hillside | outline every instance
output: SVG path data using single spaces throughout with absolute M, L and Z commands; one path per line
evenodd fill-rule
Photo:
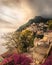
M 14 53 L 20 54 L 24 54 L 28 57 L 32 58 L 32 62 L 33 61 L 31 65 L 40 65 L 46 60 L 44 59 L 48 59 L 47 58 L 50 54 L 50 53 L 52 50 L 52 19 L 44 18 L 40 16 L 36 16 L 35 18 L 31 19 L 25 24 L 20 27 L 19 26 L 19 30 L 18 28 L 15 32 L 7 34 L 8 35 L 4 36 L 4 38 L 6 41 L 5 45 L 6 47 L 10 52 L 11 53 L 7 52 L 7 53 L 0 56 L 4 57 L 8 57 L 12 52 L 12 56 Z M 12 58 L 11 58 L 12 60 L 14 59 Z M 1 60 L 2 62 L 2 57 Z M 10 60 L 10 57 L 9 58 Z M 7 60 L 8 62 L 8 59 Z
M 27 29 L 28 30 L 32 32 L 33 32 L 33 37 L 31 38 L 32 40 L 34 36 L 33 45 L 34 43 L 34 47 L 30 48 L 29 48 L 28 52 L 31 53 L 28 55 L 32 54 L 33 60 L 33 62 L 35 58 L 36 62 L 35 60 L 36 65 L 38 65 L 42 63 L 43 63 L 43 62 L 45 59 L 45 57 L 46 59 L 49 54 L 52 47 L 52 39 L 51 41 L 52 35 L 52 19 L 46 18 L 44 18 L 40 16 L 36 16 L 35 18 L 31 19 L 25 24 L 20 27 L 19 28 L 17 31 L 18 32 L 22 32 L 23 34 L 25 30 L 25 33 Z M 29 36 L 27 35 L 26 35 L 27 37 Z M 30 44 L 30 43 L 29 42 L 29 44 Z M 43 51 L 43 52 L 42 53 L 42 51 Z
M 41 22 L 45 23 L 50 20 L 52 20 L 52 19 L 46 18 L 44 18 L 40 16 L 36 16 L 35 18 L 31 19 L 25 24 L 19 27 L 20 28 L 16 30 L 19 31 L 21 31 L 25 29 L 27 27 L 28 27 L 33 23 L 41 23 Z

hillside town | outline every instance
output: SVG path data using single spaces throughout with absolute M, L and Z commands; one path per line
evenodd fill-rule
M 23 34 L 24 35 L 24 31 L 27 34 L 25 31 L 31 31 L 33 33 L 33 36 L 34 36 L 33 44 L 35 46 L 31 47 L 29 46 L 29 47 L 27 46 L 28 47 L 27 50 L 28 52 L 25 52 L 25 53 L 23 52 L 22 55 L 26 55 L 28 57 L 32 58 L 32 62 L 30 63 L 30 65 L 42 65 L 45 62 L 46 63 L 46 61 L 45 61 L 48 57 L 52 51 L 52 29 L 50 29 L 48 27 L 49 24 L 47 23 L 40 22 L 40 23 L 32 23 L 31 25 L 25 28 L 24 30 L 22 30 L 20 34 Z M 18 48 L 17 49 L 13 47 L 13 50 L 12 51 L 10 51 L 9 50 L 5 53 L 4 54 L 0 55 L 0 65 L 21 65 L 21 64 L 15 64 L 16 61 L 15 60 L 15 56 L 17 58 L 17 56 L 15 54 L 19 54 L 17 50 L 20 50 Z M 25 49 L 25 47 L 24 48 Z M 52 56 L 51 57 L 52 58 Z M 29 35 L 29 34 L 28 34 Z M 32 34 L 31 34 L 32 35 Z M 27 35 L 26 35 L 27 36 Z M 24 37 L 25 38 L 25 37 Z M 28 38 L 28 37 L 27 38 Z M 12 43 L 12 42 L 11 42 Z M 26 43 L 27 44 L 27 43 Z M 52 54 L 51 54 L 52 55 Z M 18 62 L 18 61 L 17 62 Z M 30 61 L 29 62 L 30 62 Z

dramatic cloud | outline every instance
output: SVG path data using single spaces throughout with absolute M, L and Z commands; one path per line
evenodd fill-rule
M 36 11 L 37 15 L 50 17 L 52 16 L 52 0 L 27 0 L 27 2 L 33 11 L 34 11 L 36 10 L 37 12 Z
M 0 0 L 0 22 L 1 26 L 0 27 L 5 28 L 3 27 L 12 28 L 16 28 L 16 29 L 20 26 L 27 22 L 30 18 L 32 18 L 36 16 L 40 16 L 38 15 L 46 17 L 52 17 L 52 0 Z
M 20 26 L 26 22 L 31 18 L 32 18 L 33 14 L 32 15 L 32 11 L 28 4 L 26 0 L 0 0 L 0 19 L 1 19 L 5 22 L 5 21 L 8 22 L 12 23 L 14 29 L 15 26 L 16 28 L 16 29 Z M 1 20 L 0 21 L 0 23 L 2 23 Z M 9 25 L 8 23 L 9 27 L 11 26 Z M 6 24 L 7 23 L 5 23 L 5 24 Z

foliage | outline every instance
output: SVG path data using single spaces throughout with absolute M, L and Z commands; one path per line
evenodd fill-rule
M 31 46 L 29 47 L 33 47 L 34 43 L 33 45 L 34 36 L 33 38 L 33 33 L 31 31 L 27 30 L 23 30 L 20 35 L 20 42 L 22 46 L 22 48 L 20 48 L 24 51 L 22 52 L 26 52 L 28 47 Z
M 49 20 L 48 23 L 48 27 L 51 31 L 52 29 L 52 20 Z
M 26 52 L 28 47 L 31 46 L 29 47 L 33 47 L 33 39 L 34 41 L 33 33 L 31 31 L 27 30 L 22 30 L 24 31 L 20 32 L 9 33 L 5 35 L 4 36 L 3 38 L 7 41 L 3 44 L 7 47 L 5 48 L 9 49 L 10 51 L 13 50 L 15 48 L 16 48 L 18 52 Z
M 13 32 L 15 33 L 11 33 L 3 34 L 5 35 L 1 38 L 4 38 L 5 42 L 5 43 L 2 44 L 5 46 L 6 46 L 6 48 L 10 50 L 10 51 L 14 49 L 15 48 L 19 48 L 19 43 L 20 45 L 19 40 L 20 31 L 19 33 L 17 32 Z
M 25 56 L 27 55 L 21 54 L 13 54 L 12 57 L 5 58 L 2 62 L 2 64 L 0 65 L 30 65 L 31 62 L 32 64 L 32 58 Z
M 32 64 L 32 58 L 25 56 L 27 55 L 20 54 L 16 54 L 13 56 L 15 65 L 30 65 L 31 62 Z
M 20 28 L 16 30 L 19 31 L 21 31 L 26 29 L 26 27 L 30 26 L 34 21 L 34 19 L 30 19 L 27 23 L 19 27 Z

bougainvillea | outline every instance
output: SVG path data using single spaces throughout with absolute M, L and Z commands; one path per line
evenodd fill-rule
M 19 54 L 14 54 L 13 57 L 15 65 L 30 65 L 31 62 L 32 64 L 32 59 L 26 56 L 27 55 Z

